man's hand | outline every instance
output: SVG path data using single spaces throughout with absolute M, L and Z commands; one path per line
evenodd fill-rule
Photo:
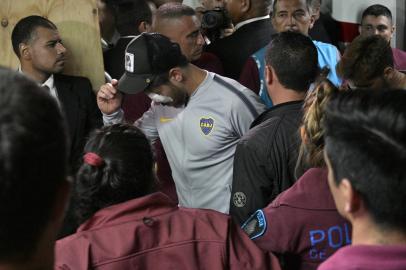
M 119 110 L 121 106 L 122 100 L 122 94 L 118 91 L 116 87 L 118 83 L 117 79 L 113 79 L 110 83 L 105 84 L 101 86 L 97 94 L 97 103 L 99 108 L 102 113 L 109 115 Z

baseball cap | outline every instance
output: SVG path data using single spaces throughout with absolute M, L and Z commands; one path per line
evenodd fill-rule
M 181 52 L 179 45 L 170 41 L 169 38 L 157 33 L 142 33 L 142 34 L 134 38 L 128 45 L 125 52 L 125 72 L 118 82 L 118 89 L 122 92 L 128 94 L 135 94 L 144 91 L 153 81 L 157 75 L 167 72 L 174 67 L 186 65 L 188 62 L 185 56 Z

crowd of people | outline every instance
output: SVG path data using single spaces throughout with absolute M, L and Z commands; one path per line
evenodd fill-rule
M 45 17 L 30 15 L 19 20 L 11 33 L 11 43 L 20 63 L 17 71 L 0 67 L 0 208 L 3 218 L 0 228 L 0 269 L 107 269 L 197 269 L 344 270 L 406 269 L 406 174 L 402 169 L 406 159 L 406 53 L 389 45 L 395 30 L 391 11 L 379 3 L 363 10 L 358 36 L 341 52 L 337 48 L 337 33 L 333 30 L 334 20 L 320 11 L 321 0 L 201 0 L 201 7 L 193 8 L 178 1 L 134 0 L 97 0 L 106 82 L 95 92 L 88 78 L 62 75 L 68 54 L 56 25 Z

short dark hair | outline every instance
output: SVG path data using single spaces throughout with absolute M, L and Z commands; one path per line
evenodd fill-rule
M 38 27 L 42 27 L 55 30 L 57 29 L 56 25 L 47 19 L 43 17 L 35 15 L 33 15 L 24 18 L 17 22 L 12 32 L 11 36 L 13 49 L 18 58 L 20 57 L 19 46 L 21 43 L 28 43 L 33 40 L 36 36 L 36 30 Z
M 312 10 L 312 0 L 305 0 L 306 6 L 309 12 Z M 277 2 L 278 2 L 277 0 L 273 0 L 272 11 L 272 15 L 276 14 L 275 13 L 276 7 Z
M 196 11 L 191 7 L 177 2 L 170 2 L 162 5 L 155 11 L 155 18 L 164 19 L 176 19 L 185 16 L 194 16 L 196 15 Z
M 123 36 L 132 35 L 136 35 L 140 34 L 137 27 L 143 22 L 151 24 L 152 20 L 152 14 L 151 10 L 149 6 L 145 0 L 132 0 L 130 1 L 124 1 L 123 3 L 117 4 L 116 19 L 116 27 L 118 32 Z
M 393 53 L 389 42 L 379 35 L 374 35 L 370 36 L 359 36 L 355 39 L 352 42 L 346 49 L 344 54 L 337 65 L 337 72 L 342 79 L 351 80 L 359 84 L 363 84 L 375 78 L 383 76 L 385 68 L 390 67 L 394 67 Z
M 406 92 L 402 90 L 368 90 L 342 91 L 331 99 L 326 109 L 324 120 L 326 151 L 333 169 L 336 183 L 340 182 L 343 178 L 347 178 L 362 198 L 369 212 L 376 223 L 384 228 L 395 228 L 406 232 L 406 218 L 404 206 L 406 205 L 406 172 L 404 168 L 406 161 Z
M 28 260 L 37 247 L 38 241 L 49 221 L 58 189 L 67 176 L 67 152 L 66 125 L 56 101 L 35 83 L 22 75 L 4 68 L 0 68 L 0 198 L 0 212 L 2 219 L 0 226 L 0 261 L 24 261 Z
M 83 152 L 87 153 L 91 152 L 96 154 L 104 160 L 101 166 L 93 166 L 84 162 L 78 172 L 75 199 L 77 203 L 77 213 L 78 221 L 81 223 L 91 217 L 94 213 L 103 208 L 143 196 L 151 193 L 155 183 L 155 179 L 153 171 L 153 156 L 150 144 L 145 135 L 137 128 L 131 125 L 123 124 L 110 125 L 95 131 L 90 137 Z
M 386 7 L 382 5 L 378 4 L 376 4 L 370 6 L 363 11 L 362 15 L 361 24 L 362 22 L 366 16 L 373 16 L 377 17 L 380 16 L 384 16 L 388 18 L 392 23 L 392 14 L 390 10 Z
M 284 32 L 273 35 L 271 42 L 269 43 L 265 59 L 267 64 L 273 68 L 280 82 L 285 87 L 300 92 L 308 91 L 310 84 L 314 82 L 319 73 L 317 49 L 309 37 L 304 36 L 303 34 L 292 32 Z

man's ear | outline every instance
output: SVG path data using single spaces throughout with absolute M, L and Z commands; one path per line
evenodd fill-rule
M 338 187 L 343 197 L 344 202 L 343 207 L 343 212 L 344 210 L 346 216 L 350 217 L 356 214 L 360 209 L 362 205 L 362 200 L 360 195 L 354 188 L 350 181 L 346 178 L 345 178 L 339 183 Z
M 244 13 L 248 12 L 250 10 L 251 6 L 251 1 L 259 1 L 257 0 L 240 0 L 241 6 L 241 12 Z
M 310 15 L 310 21 L 309 30 L 312 29 L 316 20 L 316 15 L 312 12 Z
M 138 29 L 139 33 L 148 32 L 149 32 L 150 28 L 151 30 L 151 25 L 147 22 L 146 21 L 142 21 L 138 26 Z
M 28 44 L 22 43 L 19 44 L 19 48 L 20 58 L 21 58 L 25 60 L 30 60 L 31 58 L 30 48 Z
M 267 86 L 272 84 L 274 80 L 274 76 L 273 72 L 274 72 L 271 66 L 270 65 L 266 65 L 265 68 L 265 78 L 266 84 Z
M 180 67 L 175 67 L 169 70 L 169 77 L 170 81 L 174 82 L 179 83 L 183 81 L 183 73 Z

